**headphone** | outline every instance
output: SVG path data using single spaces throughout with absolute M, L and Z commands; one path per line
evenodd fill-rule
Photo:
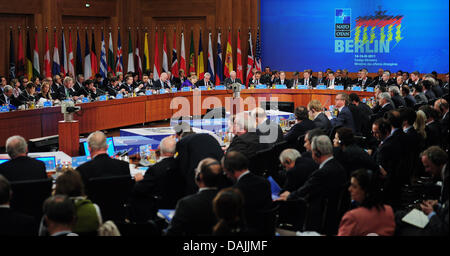
M 316 156 L 316 157 L 320 158 L 322 155 L 322 153 L 320 151 L 316 149 L 315 151 L 314 149 L 314 152 Z

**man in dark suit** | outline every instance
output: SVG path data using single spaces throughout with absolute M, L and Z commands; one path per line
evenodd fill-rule
M 79 166 L 76 170 L 79 171 L 85 185 L 87 185 L 90 179 L 100 177 L 123 176 L 130 176 L 129 163 L 119 160 L 110 158 L 107 154 L 108 147 L 106 141 L 106 137 L 104 133 L 100 131 L 97 131 L 90 134 L 87 139 L 88 144 L 88 148 L 91 156 L 91 160 Z
M 422 84 L 424 91 L 423 91 L 429 102 L 432 101 L 436 100 L 437 97 L 436 96 L 432 89 L 433 85 L 434 86 L 432 82 L 429 80 L 426 79 L 422 81 Z
M 410 74 L 410 80 L 408 85 L 409 87 L 413 87 L 417 85 L 419 85 L 419 83 L 423 80 L 420 77 L 420 73 L 417 71 L 415 71 Z
M 402 98 L 400 94 L 400 90 L 399 87 L 392 85 L 390 85 L 388 90 L 391 96 L 391 100 L 392 100 L 394 104 L 396 109 L 403 107 L 406 107 L 406 103 L 404 99 Z
M 267 143 L 262 143 L 261 139 L 262 135 L 257 132 L 256 121 L 250 116 L 246 112 L 242 112 L 237 114 L 234 120 L 233 127 L 233 132 L 235 135 L 232 140 L 226 152 L 233 151 L 237 151 L 245 155 L 249 158 L 255 156 L 258 151 L 268 148 L 271 145 Z M 273 139 L 270 135 L 268 139 Z
M 405 106 L 409 108 L 414 108 L 416 101 L 414 97 L 410 94 L 410 90 L 408 86 L 406 85 L 405 85 L 401 87 L 401 93 L 403 97 L 405 102 Z
M 211 235 L 213 227 L 217 222 L 217 219 L 213 211 L 212 202 L 215 196 L 217 195 L 220 176 L 222 172 L 221 164 L 215 159 L 211 158 L 206 158 L 199 162 L 195 172 L 195 181 L 200 190 L 195 194 L 187 196 L 179 200 L 176 207 L 174 215 L 167 230 L 167 235 L 185 235 L 189 236 L 204 235 Z
M 50 197 L 45 201 L 43 205 L 44 219 L 47 227 L 48 233 L 52 236 L 62 237 L 65 236 L 79 236 L 71 231 L 76 221 L 76 210 L 73 202 L 70 198 L 65 195 L 56 195 Z
M 286 79 L 286 75 L 284 71 L 280 71 L 279 74 L 279 78 L 276 79 L 275 78 L 273 83 L 276 85 L 284 85 L 288 86 L 290 83 L 289 79 Z
M 349 102 L 349 98 L 347 94 L 345 93 L 341 93 L 337 95 L 336 94 L 335 105 L 336 110 L 337 109 L 338 113 L 334 119 L 329 111 L 325 112 L 325 113 L 330 120 L 331 124 L 333 128 L 340 127 L 342 127 L 340 126 L 351 128 L 355 132 L 355 128 L 353 116 L 351 112 L 348 107 Z
M 0 106 L 5 105 L 10 105 L 19 106 L 20 104 L 20 102 L 14 97 L 13 96 L 13 89 L 10 85 L 6 85 L 3 90 L 3 93 L 0 94 Z
M 320 128 L 326 133 L 324 134 L 329 134 L 332 128 L 331 123 L 327 116 L 323 113 L 323 109 L 322 105 L 319 100 L 311 100 L 308 104 L 307 109 L 308 107 L 309 116 L 313 122 L 315 126 L 315 127 Z
M 33 83 L 29 83 L 26 85 L 26 89 L 21 93 L 17 99 L 20 103 L 20 105 L 25 104 L 28 102 L 35 102 L 36 100 L 35 93 L 36 87 Z
M 83 74 L 78 74 L 76 77 L 76 81 L 73 87 L 76 92 L 78 93 L 78 92 L 83 86 L 85 79 Z
M 60 88 L 63 87 L 63 82 L 62 84 L 61 76 L 59 75 L 54 75 L 53 78 L 53 82 L 51 86 L 51 93 L 53 93 L 57 94 Z M 59 95 L 56 96 L 59 97 Z
M 324 76 L 323 78 L 323 73 L 322 71 L 318 71 L 318 75 L 316 81 L 316 85 L 323 85 L 327 83 L 327 81 L 325 80 L 327 80 Z
M 184 195 L 188 195 L 196 193 L 198 188 L 195 182 L 195 174 L 194 170 L 197 166 L 200 161 L 206 158 L 211 158 L 215 159 L 219 161 L 223 156 L 223 151 L 218 141 L 212 136 L 203 132 L 198 134 L 192 133 L 186 136 L 182 132 L 181 139 L 177 142 L 176 149 L 178 153 L 177 159 L 180 169 L 180 170 L 184 177 L 185 181 L 185 191 Z
M 243 83 L 240 79 L 236 77 L 236 73 L 235 71 L 231 71 L 230 73 L 230 77 L 225 79 L 224 81 L 224 85 L 225 85 L 227 89 L 231 89 L 231 85 L 234 83 L 236 83 L 243 84 Z M 210 82 L 211 84 L 212 86 L 212 82 Z M 199 83 L 202 81 L 197 82 Z
M 297 71 L 293 73 L 293 78 L 292 78 L 287 86 L 287 88 L 293 88 L 291 87 L 297 88 L 298 85 L 301 84 L 301 80 L 303 79 L 299 79 L 299 71 L 298 73 Z
M 291 200 L 306 197 L 310 205 L 310 215 L 311 217 L 307 224 L 307 230 L 312 230 L 322 232 L 322 203 L 324 199 L 328 199 L 327 207 L 330 209 L 329 216 L 334 216 L 334 218 L 325 229 L 325 233 L 333 233 L 337 232 L 339 222 L 336 210 L 331 210 L 332 209 L 337 209 L 338 199 L 336 195 L 343 190 L 345 185 L 348 181 L 349 177 L 347 175 L 345 170 L 342 166 L 333 156 L 333 149 L 332 144 L 328 136 L 322 135 L 313 138 L 311 147 L 312 151 L 312 156 L 315 162 L 319 164 L 319 168 L 313 172 L 303 186 L 294 191 L 287 191 L 281 194 L 279 200 Z
M 441 129 L 441 133 L 443 136 L 443 145 L 444 149 L 448 149 L 448 145 L 449 127 L 449 106 L 448 102 L 444 99 L 438 99 L 435 103 L 434 105 L 434 109 L 438 111 L 440 113 L 441 117 L 440 121 Z
M 289 148 L 290 149 L 286 149 L 280 154 L 279 159 L 285 170 L 285 181 L 283 187 L 282 186 L 283 191 L 294 191 L 300 188 L 307 180 L 313 171 L 317 170 L 318 164 L 314 162 L 312 158 L 306 156 L 302 156 L 297 150 Z
M 160 79 L 156 81 L 155 81 L 153 85 L 154 85 L 153 88 L 155 90 L 165 89 L 168 90 L 170 89 L 170 87 L 168 83 L 168 77 L 167 73 L 163 72 L 162 74 L 161 72 Z
M 27 143 L 23 137 L 19 136 L 13 136 L 8 138 L 6 142 L 6 151 L 11 158 L 12 159 L 0 165 L 0 174 L 4 176 L 8 180 L 12 182 L 30 180 L 47 179 L 48 177 L 46 171 L 45 164 L 41 161 L 36 160 L 27 156 L 28 150 Z
M 283 141 L 284 140 L 283 136 L 283 132 L 279 124 L 267 118 L 266 112 L 262 107 L 257 107 L 251 111 L 250 115 L 256 122 L 257 128 L 256 126 L 256 131 L 260 138 L 260 142 L 262 143 L 275 144 Z
M 124 81 L 125 79 L 125 82 L 121 84 L 119 90 L 126 94 L 132 94 L 134 90 L 133 81 L 133 76 L 131 75 L 126 75 Z
M 379 168 L 373 159 L 369 156 L 367 152 L 357 145 L 355 141 L 354 134 L 350 128 L 342 127 L 337 130 L 335 136 L 333 140 L 334 151 L 334 155 L 335 159 L 339 161 L 346 171 L 349 178 L 353 171 L 361 168 L 371 170 L 377 173 L 379 172 Z
M 368 75 L 368 73 L 367 69 L 364 68 L 359 71 L 360 78 L 355 81 L 354 83 L 363 88 L 365 88 L 369 86 L 375 86 L 371 83 L 373 83 L 373 81 L 370 77 L 366 76 Z
M 434 145 L 442 146 L 443 140 L 442 142 L 443 137 L 441 133 L 442 131 L 441 125 L 439 121 L 439 113 L 432 107 L 428 105 L 424 105 L 419 108 L 419 110 L 422 110 L 425 114 L 427 118 L 426 122 L 426 126 L 425 129 L 427 136 L 425 143 L 426 148 L 427 148 Z
M 262 79 L 261 75 L 261 71 L 256 71 L 254 77 L 251 79 L 249 79 L 248 86 L 248 87 L 253 86 L 264 84 L 265 84 Z
M 266 68 L 265 66 L 264 73 L 261 77 L 261 84 L 271 84 L 272 74 L 270 67 L 267 66 Z
M 300 106 L 295 109 L 294 114 L 296 118 L 296 125 L 292 126 L 288 133 L 284 136 L 284 140 L 288 142 L 291 147 L 295 147 L 297 145 L 297 141 L 299 137 L 305 135 L 307 131 L 314 129 L 316 126 L 314 122 L 309 119 L 308 111 L 306 107 L 302 106 Z
M 11 209 L 9 204 L 12 193 L 9 181 L 0 174 L 0 236 L 37 236 L 37 226 L 36 222 L 33 217 L 22 214 Z
M 61 101 L 67 99 L 71 99 L 75 101 L 78 99 L 78 95 L 77 97 L 76 92 L 73 88 L 73 79 L 70 77 L 65 77 L 63 82 L 63 86 L 59 87 L 57 92 L 58 98 Z
M 394 107 L 391 103 L 391 97 L 389 93 L 388 92 L 384 92 L 378 95 L 378 101 L 380 108 L 375 111 L 374 109 L 374 114 L 372 115 L 370 119 L 371 123 L 372 123 L 376 120 L 383 117 L 385 113 L 386 113 L 389 111 L 394 109 Z
M 424 229 L 425 235 L 446 236 L 449 232 L 449 225 L 448 221 L 449 217 L 449 193 L 448 189 L 449 181 L 449 175 L 448 156 L 446 152 L 437 146 L 433 146 L 421 153 L 421 159 L 426 171 L 430 173 L 434 179 L 442 181 L 442 188 L 439 200 L 429 200 L 425 201 L 421 204 L 421 208 L 425 215 L 427 215 L 429 222 Z
M 300 79 L 300 85 L 304 85 L 314 87 L 317 85 L 317 80 L 314 78 L 313 78 L 310 70 L 305 70 L 303 73 L 303 79 Z
M 421 82 L 417 84 L 412 86 L 413 89 L 412 94 L 414 97 L 416 101 L 416 104 L 425 105 L 423 104 L 428 104 L 428 99 L 424 93 L 423 91 L 424 89 Z
M 360 98 L 359 97 L 356 93 L 351 93 L 349 96 L 350 104 L 348 105 L 354 105 L 359 110 L 360 116 L 359 114 L 360 122 L 360 126 L 362 135 L 367 137 L 371 135 L 371 130 L 370 117 L 373 113 L 372 109 L 365 103 L 361 102 Z
M 148 168 L 144 176 L 139 173 L 134 176 L 136 183 L 132 192 L 132 195 L 138 207 L 144 210 L 149 209 L 148 215 L 144 214 L 147 220 L 151 218 L 151 212 L 153 209 L 155 214 L 157 208 L 160 209 L 174 209 L 178 200 L 184 195 L 184 178 L 179 169 L 178 163 L 174 157 L 176 150 L 176 140 L 172 137 L 166 137 L 161 142 L 159 148 L 161 155 L 157 163 Z M 156 203 L 154 200 L 155 197 L 159 197 Z M 147 203 L 147 207 L 145 207 L 144 203 Z
M 378 81 L 378 83 L 377 84 L 382 87 L 388 88 L 391 85 L 395 83 L 390 77 L 390 72 L 388 71 L 384 71 L 382 77 L 382 79 Z
M 234 151 L 228 151 L 223 160 L 223 168 L 228 177 L 236 182 L 234 187 L 240 190 L 244 198 L 244 211 L 249 230 L 252 230 L 261 234 L 265 233 L 267 231 L 263 228 L 267 223 L 264 212 L 265 212 L 272 208 L 272 203 L 270 183 L 263 177 L 255 175 L 248 170 L 249 164 L 248 158 L 242 153 Z
M 338 82 L 335 77 L 335 73 L 333 71 L 329 71 L 328 73 L 327 86 L 329 89 L 334 89 L 334 86 L 338 85 Z

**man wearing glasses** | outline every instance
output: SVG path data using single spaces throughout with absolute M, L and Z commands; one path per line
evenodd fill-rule
M 354 121 L 352 113 L 348 107 L 347 107 L 349 103 L 349 97 L 346 93 L 337 94 L 337 95 L 335 99 L 335 107 L 338 111 L 337 115 L 334 118 L 329 111 L 326 111 L 325 113 L 330 121 L 333 128 L 334 129 L 338 127 L 346 127 L 352 129 L 353 132 L 355 132 L 355 128 Z

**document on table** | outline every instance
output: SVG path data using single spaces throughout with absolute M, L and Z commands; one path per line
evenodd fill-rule
M 402 221 L 422 229 L 428 224 L 429 220 L 427 216 L 421 211 L 416 209 L 413 209 L 406 215 L 402 218 Z

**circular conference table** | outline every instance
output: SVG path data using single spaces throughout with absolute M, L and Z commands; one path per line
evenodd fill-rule
M 168 119 L 174 116 L 185 116 L 205 114 L 207 109 L 225 106 L 226 110 L 236 109 L 237 111 L 250 110 L 257 106 L 262 101 L 268 101 L 293 102 L 296 107 L 301 105 L 305 106 L 312 100 L 317 99 L 326 107 L 333 105 L 336 94 L 343 92 L 350 93 L 350 91 L 304 89 L 245 89 L 240 92 L 241 99 L 237 100 L 232 98 L 233 94 L 231 90 L 217 90 L 195 91 L 148 95 L 128 98 L 77 104 L 82 109 L 74 115 L 74 120 L 79 120 L 80 126 L 80 134 L 86 134 L 94 131 L 118 128 L 155 121 Z M 7 138 L 13 135 L 21 135 L 27 140 L 35 138 L 58 135 L 58 121 L 63 120 L 60 106 L 0 113 L 0 147 L 4 147 Z M 373 97 L 374 92 L 354 91 L 361 99 Z

